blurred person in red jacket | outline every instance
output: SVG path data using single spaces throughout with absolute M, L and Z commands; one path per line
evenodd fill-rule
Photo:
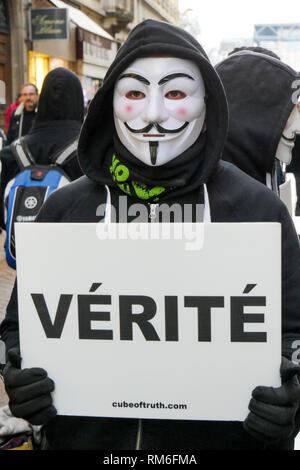
M 21 93 L 18 93 L 17 97 L 16 102 L 9 105 L 7 109 L 5 119 L 5 123 L 6 131 L 8 130 L 9 126 L 10 118 L 13 111 L 20 105 L 21 101 Z

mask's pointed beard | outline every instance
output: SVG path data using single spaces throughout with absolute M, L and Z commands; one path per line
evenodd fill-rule
M 151 141 L 150 143 L 149 141 L 150 156 L 152 165 L 156 165 L 157 160 L 158 142 L 156 141 Z

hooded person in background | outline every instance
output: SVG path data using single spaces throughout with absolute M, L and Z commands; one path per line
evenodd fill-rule
M 268 55 L 275 58 L 279 60 L 281 60 L 279 56 L 277 54 L 270 50 L 262 47 L 256 46 L 251 46 L 247 47 L 243 46 L 241 47 L 237 47 L 227 54 L 230 56 L 233 54 L 246 50 L 264 54 Z
M 297 91 L 295 87 L 299 79 L 299 74 L 280 60 L 278 56 L 271 51 L 261 48 L 241 48 L 235 50 L 224 60 L 215 66 L 224 86 L 229 108 L 229 124 L 228 133 L 222 159 L 232 163 L 249 175 L 279 194 L 279 185 L 285 181 L 283 164 L 286 164 L 291 157 L 291 151 L 296 134 L 295 130 L 285 140 L 285 131 L 290 118 L 297 110 Z M 300 129 L 300 120 L 296 127 Z
M 149 449 L 153 450 L 258 449 L 289 449 L 293 447 L 293 440 L 299 429 L 298 416 L 300 389 L 296 374 L 300 368 L 291 362 L 293 340 L 300 338 L 300 292 L 300 248 L 293 224 L 283 203 L 269 190 L 229 163 L 220 161 L 227 131 L 227 106 L 224 91 L 218 76 L 202 48 L 194 38 L 186 32 L 172 25 L 152 20 L 146 20 L 133 29 L 108 71 L 103 84 L 92 101 L 80 135 L 78 157 L 85 176 L 50 195 L 39 213 L 37 222 L 98 222 L 105 214 L 98 215 L 97 207 L 115 208 L 116 221 L 133 221 L 130 210 L 138 201 L 145 210 L 147 223 L 154 217 L 158 221 L 167 222 L 159 211 L 162 205 L 191 204 L 194 209 L 200 204 L 205 206 L 204 214 L 193 212 L 191 221 L 234 222 L 278 222 L 282 224 L 282 352 L 283 356 L 281 370 L 282 386 L 277 389 L 259 387 L 253 391 L 249 415 L 244 423 L 196 421 L 57 416 L 50 397 L 55 385 L 44 369 L 20 369 L 17 283 L 14 288 L 0 331 L 6 346 L 8 360 L 3 374 L 12 412 L 34 424 L 42 424 L 45 441 L 43 448 L 52 450 Z M 123 214 L 119 205 L 122 198 L 126 198 L 129 213 Z M 218 391 L 222 401 L 222 382 Z
M 295 147 L 293 149 L 293 154 L 291 162 L 286 168 L 286 171 L 294 174 L 296 182 L 297 194 L 297 203 L 295 215 L 300 217 L 300 135 L 297 135 L 295 143 Z M 298 105 L 299 113 L 300 111 L 300 102 Z
M 57 68 L 48 73 L 44 80 L 40 97 L 38 110 L 34 126 L 30 133 L 25 136 L 23 140 L 33 157 L 36 164 L 43 165 L 48 165 L 51 163 L 50 158 L 53 154 L 65 147 L 68 142 L 71 142 L 78 138 L 84 117 L 84 101 L 82 88 L 79 78 L 70 70 L 63 68 Z M 13 179 L 20 170 L 10 146 L 6 146 L 0 153 L 0 158 L 2 163 L 1 182 L 0 181 L 2 208 L 5 188 L 9 181 Z M 65 163 L 63 168 L 68 177 L 72 180 L 76 179 L 82 175 L 75 151 Z M 2 225 L 5 230 L 4 220 L 2 215 Z

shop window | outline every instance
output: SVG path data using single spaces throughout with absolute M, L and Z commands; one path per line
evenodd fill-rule
M 82 78 L 82 84 L 84 96 L 85 104 L 87 104 L 94 96 L 100 86 L 102 86 L 103 80 L 101 79 L 84 76 Z
M 29 81 L 35 84 L 40 92 L 42 87 L 43 81 L 45 77 L 49 71 L 49 56 L 31 51 L 29 51 Z
M 5 33 L 9 33 L 9 22 L 7 5 L 7 1 L 5 0 L 0 0 L 0 31 Z
M 51 57 L 49 60 L 49 69 L 52 70 L 59 67 L 69 68 L 69 64 L 67 60 L 61 59 L 62 58 Z

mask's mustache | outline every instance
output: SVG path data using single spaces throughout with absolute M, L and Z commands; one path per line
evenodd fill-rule
M 171 129 L 165 129 L 157 123 L 151 123 L 147 126 L 142 129 L 133 129 L 125 122 L 124 124 L 129 131 L 136 134 L 139 133 L 144 134 L 148 134 L 154 126 L 160 134 L 169 134 L 178 133 L 185 129 L 189 124 L 189 122 L 185 122 L 184 125 L 179 128 L 170 130 Z

